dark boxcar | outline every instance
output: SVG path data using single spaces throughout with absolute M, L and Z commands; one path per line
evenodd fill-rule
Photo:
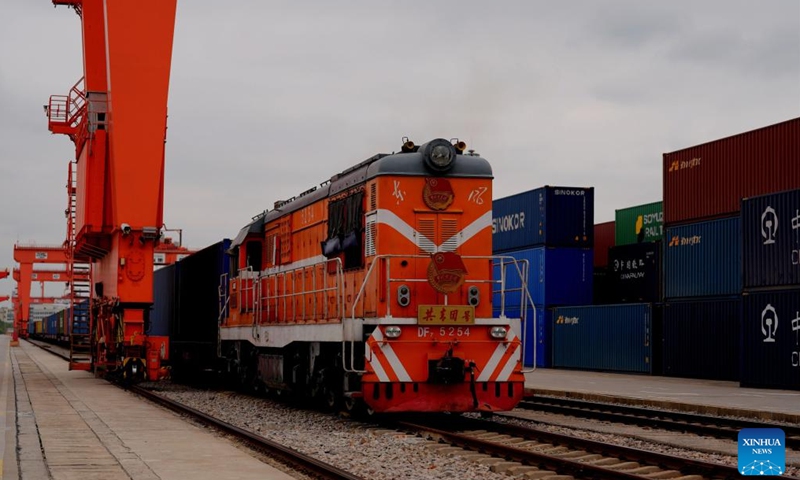
M 744 289 L 751 288 L 795 285 L 800 284 L 800 190 L 791 191 L 744 199 L 742 203 L 742 233 Z
M 623 245 L 635 243 L 644 243 L 662 240 L 663 236 L 663 212 L 662 201 L 616 210 L 615 219 L 615 245 Z
M 728 216 L 739 211 L 741 199 L 773 192 L 800 188 L 800 117 L 791 120 L 663 155 L 664 221 L 666 225 L 689 222 L 704 218 Z
M 663 374 L 669 376 L 717 380 L 738 380 L 739 376 L 740 328 L 741 324 L 741 297 L 730 297 L 669 301 L 664 304 L 663 323 Z
M 751 293 L 743 295 L 742 343 L 741 386 L 800 390 L 800 286 L 790 290 Z
M 534 304 L 538 307 L 547 307 L 561 305 L 583 305 L 591 303 L 593 294 L 593 266 L 592 257 L 594 252 L 590 249 L 556 248 L 537 247 L 523 250 L 504 253 L 501 255 L 527 261 L 529 268 L 527 279 L 528 287 Z M 505 307 L 521 307 L 521 299 L 519 292 L 511 292 L 505 295 Z M 519 275 L 508 268 L 506 278 L 506 288 L 520 288 Z M 493 295 L 493 307 L 500 308 L 500 295 Z M 500 280 L 500 269 L 495 267 L 494 276 L 495 282 Z
M 615 243 L 615 222 L 607 222 L 594 225 L 594 267 L 604 267 L 608 265 L 608 256 L 609 250 Z
M 526 367 L 536 366 L 538 368 L 547 368 L 551 366 L 552 353 L 551 349 L 552 335 L 551 310 L 537 307 L 534 313 L 534 308 L 528 308 L 526 315 L 525 331 L 518 333 L 523 340 L 524 350 L 523 365 Z M 520 312 L 519 308 L 511 308 L 506 311 L 506 316 L 510 318 L 521 318 Z M 499 312 L 495 311 L 495 317 L 499 316 Z M 535 330 L 533 327 L 534 323 L 536 326 Z
M 610 249 L 608 273 L 610 277 L 611 288 L 610 293 L 612 303 L 642 303 L 659 302 L 661 294 L 661 242 L 646 243 L 617 246 Z
M 558 187 L 546 186 L 493 201 L 492 224 L 493 252 L 503 252 L 540 245 L 574 247 L 593 247 L 594 206 L 594 188 Z
M 177 381 L 188 379 L 205 371 L 215 369 L 218 332 L 220 276 L 229 272 L 229 263 L 226 252 L 230 247 L 230 240 L 226 239 L 182 259 L 176 272 L 176 302 L 174 319 L 170 329 L 170 356 L 173 367 L 173 376 Z
M 739 217 L 734 217 L 667 228 L 664 243 L 664 298 L 672 298 L 718 296 L 740 294 L 742 290 L 741 277 L 741 230 Z
M 652 341 L 651 330 L 652 308 L 650 304 L 628 304 L 622 305 L 587 306 L 577 307 L 560 307 L 553 309 L 553 367 L 622 372 L 651 373 L 652 363 Z
M 179 268 L 180 262 L 163 267 L 155 271 L 153 282 L 154 303 L 149 318 L 149 327 L 146 333 L 152 336 L 169 336 L 170 326 L 174 320 L 175 312 L 176 294 L 176 274 Z

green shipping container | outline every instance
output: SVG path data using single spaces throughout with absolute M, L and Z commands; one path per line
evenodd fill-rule
M 661 240 L 663 236 L 663 212 L 662 201 L 616 210 L 615 221 L 615 241 L 616 245 L 622 245 L 647 242 L 652 242 Z

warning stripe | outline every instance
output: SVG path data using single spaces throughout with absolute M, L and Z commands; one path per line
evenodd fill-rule
M 500 371 L 495 381 L 502 382 L 508 381 L 513 371 L 517 364 L 520 359 L 520 352 L 521 350 L 519 342 L 515 342 L 510 345 L 509 351 L 514 353 L 509 355 L 504 366 Z
M 497 367 L 502 364 L 505 368 L 509 356 L 517 350 L 512 342 L 516 338 L 516 334 L 511 330 L 509 330 L 510 338 L 508 338 L 507 342 L 499 342 L 495 350 L 487 363 L 481 371 L 476 381 L 485 382 L 490 381 Z M 506 362 L 503 361 L 505 357 Z
M 411 378 L 389 343 L 384 341 L 384 337 L 380 328 L 376 328 L 367 342 L 368 350 L 371 354 L 370 356 L 364 356 L 381 382 L 397 382 L 399 381 L 410 382 Z

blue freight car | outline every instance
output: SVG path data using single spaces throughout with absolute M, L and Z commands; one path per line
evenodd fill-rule
M 494 252 L 505 252 L 540 245 L 584 248 L 593 246 L 594 214 L 594 188 L 560 187 L 546 186 L 533 190 L 494 200 L 492 206 L 492 239 Z
M 697 298 L 685 300 L 667 301 L 664 306 L 663 321 L 663 374 L 669 376 L 731 381 L 739 379 L 739 365 L 741 314 L 741 296 L 729 297 Z
M 743 273 L 745 289 L 794 285 L 800 285 L 800 189 L 745 199 L 742 202 L 742 221 Z
M 553 367 L 619 372 L 652 373 L 653 357 L 653 340 L 652 336 L 653 316 L 653 307 L 649 304 L 635 304 L 568 307 L 559 307 L 552 310 L 552 340 Z
M 526 261 L 528 266 L 527 285 L 532 297 L 533 303 L 538 307 L 548 307 L 560 305 L 583 305 L 592 303 L 593 293 L 593 249 L 535 247 L 527 249 L 503 253 L 504 256 Z M 505 306 L 520 308 L 522 299 L 519 292 L 510 292 L 505 295 Z M 520 287 L 520 280 L 518 275 L 507 270 L 505 278 L 507 289 L 515 289 Z M 494 278 L 496 282 L 501 280 L 501 270 L 496 266 L 494 270 Z M 497 293 L 493 298 L 494 307 L 499 308 L 501 300 Z
M 701 222 L 667 228 L 664 249 L 664 297 L 668 299 L 692 297 L 702 297 L 736 295 L 742 292 L 741 271 L 741 230 L 739 217 Z
M 743 313 L 741 333 L 742 353 L 740 382 L 742 387 L 755 387 L 800 390 L 800 286 L 791 289 L 750 293 L 743 295 Z

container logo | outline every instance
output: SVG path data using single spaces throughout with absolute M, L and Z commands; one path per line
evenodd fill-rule
M 783 430 L 778 428 L 745 428 L 738 433 L 738 469 L 742 476 L 778 476 L 783 474 L 785 470 L 785 434 Z
M 579 317 L 566 317 L 563 315 L 559 315 L 555 323 L 558 324 L 573 325 L 577 325 L 579 322 Z
M 792 320 L 792 330 L 795 334 L 795 343 L 797 350 L 792 352 L 791 362 L 793 367 L 800 367 L 800 311 L 796 311 L 796 318 Z
M 499 232 L 509 232 L 525 228 L 525 212 L 520 212 L 512 214 L 506 215 L 492 219 L 492 233 L 495 234 Z
M 701 235 L 695 235 L 687 237 L 682 237 L 677 235 L 672 237 L 669 243 L 668 247 L 685 246 L 690 246 L 699 245 L 701 242 Z
M 675 160 L 671 162 L 668 172 L 674 172 L 679 170 L 695 168 L 701 166 L 701 158 L 697 157 L 690 160 L 685 160 L 681 161 Z
M 554 195 L 575 196 L 582 196 L 586 195 L 584 190 L 572 189 L 554 189 Z
M 764 338 L 763 342 L 768 343 L 775 343 L 775 336 L 777 332 L 778 318 L 775 308 L 769 303 L 762 312 L 761 319 L 761 330 L 765 338 Z
M 766 245 L 775 243 L 775 237 L 778 227 L 778 219 L 775 210 L 769 205 L 765 210 L 761 217 L 761 233 L 764 240 L 763 244 Z

